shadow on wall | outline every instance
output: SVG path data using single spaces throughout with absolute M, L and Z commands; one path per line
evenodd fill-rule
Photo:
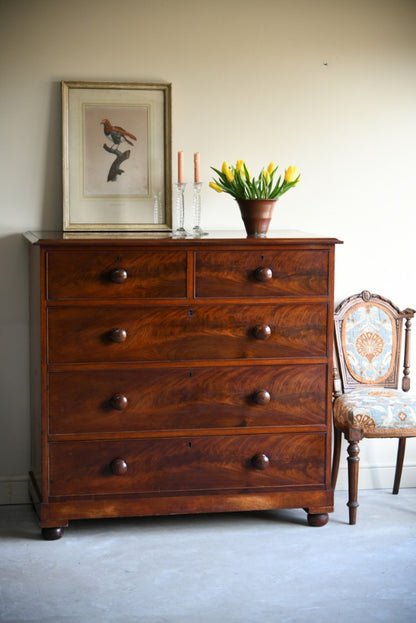
M 0 375 L 0 499 L 5 490 L 13 489 L 3 503 L 20 502 L 22 484 L 26 478 L 30 463 L 30 386 L 29 363 L 30 354 L 29 333 L 29 246 L 22 233 L 0 236 L 0 263 L 2 270 L 0 282 L 1 294 L 0 317 L 0 338 L 1 342 Z M 46 139 L 35 166 L 40 177 L 42 192 L 40 206 L 38 196 L 33 205 L 33 216 L 25 229 L 46 230 L 62 230 L 62 146 L 61 91 L 60 80 L 50 82 L 43 110 L 45 117 L 43 125 L 46 129 Z M 32 211 L 30 205 L 28 213 Z
M 30 398 L 29 375 L 29 299 L 28 276 L 29 269 L 28 246 L 22 234 L 14 234 L 0 238 L 0 264 L 3 268 L 1 280 L 0 333 L 1 348 L 0 367 L 0 434 L 0 478 L 23 473 L 28 469 L 30 457 L 30 425 L 29 410 Z
M 61 104 L 61 86 L 60 81 L 54 81 L 50 83 L 49 98 L 49 111 L 46 123 L 47 131 L 47 136 L 45 148 L 45 157 L 43 181 L 43 199 L 40 223 L 36 228 L 42 230 L 62 230 L 62 135 Z

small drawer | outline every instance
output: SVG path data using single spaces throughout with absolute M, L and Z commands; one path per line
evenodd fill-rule
M 207 251 L 198 251 L 195 255 L 196 285 L 196 297 L 275 297 L 328 295 L 329 289 L 329 256 L 327 250 L 269 250 L 264 250 L 244 252 L 238 251 L 225 251 L 221 252 Z
M 317 486 L 324 484 L 325 470 L 325 433 L 300 433 L 299 434 L 255 435 L 215 435 L 211 436 L 112 441 L 76 442 L 59 442 L 50 444 L 50 496 L 104 495 L 191 492 L 213 492 L 255 490 L 264 491 L 293 486 Z
M 51 251 L 47 253 L 47 290 L 46 295 L 48 300 L 113 299 L 141 299 L 150 298 L 163 299 L 176 297 L 183 298 L 187 296 L 187 257 L 184 251 L 147 251 L 130 252 L 122 250 L 113 252 L 96 250 L 83 252 L 67 251 Z
M 163 430 L 206 429 L 240 427 L 325 425 L 327 365 L 259 366 L 193 367 L 100 371 L 54 372 L 49 374 L 49 433 L 54 434 L 117 432 Z
M 327 318 L 328 310 L 326 304 L 311 304 L 236 304 L 154 307 L 55 307 L 48 310 L 49 339 L 48 344 L 48 362 L 53 363 L 129 362 L 150 361 L 190 361 L 195 360 L 281 358 L 327 356 Z

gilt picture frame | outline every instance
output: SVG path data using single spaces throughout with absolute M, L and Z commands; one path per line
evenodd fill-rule
M 171 83 L 105 82 L 62 81 L 63 202 L 63 230 L 67 232 L 170 231 L 172 226 L 171 121 Z

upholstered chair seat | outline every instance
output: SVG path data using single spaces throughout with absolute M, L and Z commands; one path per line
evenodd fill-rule
M 335 400 L 333 410 L 335 426 L 343 431 L 353 428 L 359 428 L 364 437 L 391 437 L 393 432 L 395 437 L 416 435 L 416 395 L 405 393 L 401 390 L 389 389 L 369 386 L 353 390 L 340 396 Z

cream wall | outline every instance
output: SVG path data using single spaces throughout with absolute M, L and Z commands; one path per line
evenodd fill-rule
M 390 296 L 402 307 L 416 306 L 415 267 L 416 253 L 415 234 L 416 50 L 416 2 L 412 0 L 227 0 L 117 0 L 0 0 L 0 73 L 1 164 L 0 245 L 1 285 L 0 330 L 2 350 L 0 365 L 0 503 L 26 501 L 26 475 L 29 465 L 28 311 L 27 255 L 22 233 L 27 230 L 52 229 L 61 227 L 60 80 L 168 81 L 173 84 L 173 153 L 182 148 L 186 156 L 186 176 L 191 180 L 193 151 L 201 151 L 203 181 L 210 179 L 209 166 L 245 157 L 252 171 L 274 159 L 283 167 L 293 163 L 302 169 L 302 182 L 279 202 L 272 227 L 325 234 L 345 240 L 337 250 L 336 300 L 365 288 Z M 396 444 L 385 442 L 362 442 L 361 487 L 391 486 Z M 203 195 L 203 225 L 209 229 L 242 227 L 234 200 L 206 189 Z M 409 443 L 403 485 L 416 486 L 416 441 Z M 341 473 L 340 486 L 345 486 L 345 474 Z

